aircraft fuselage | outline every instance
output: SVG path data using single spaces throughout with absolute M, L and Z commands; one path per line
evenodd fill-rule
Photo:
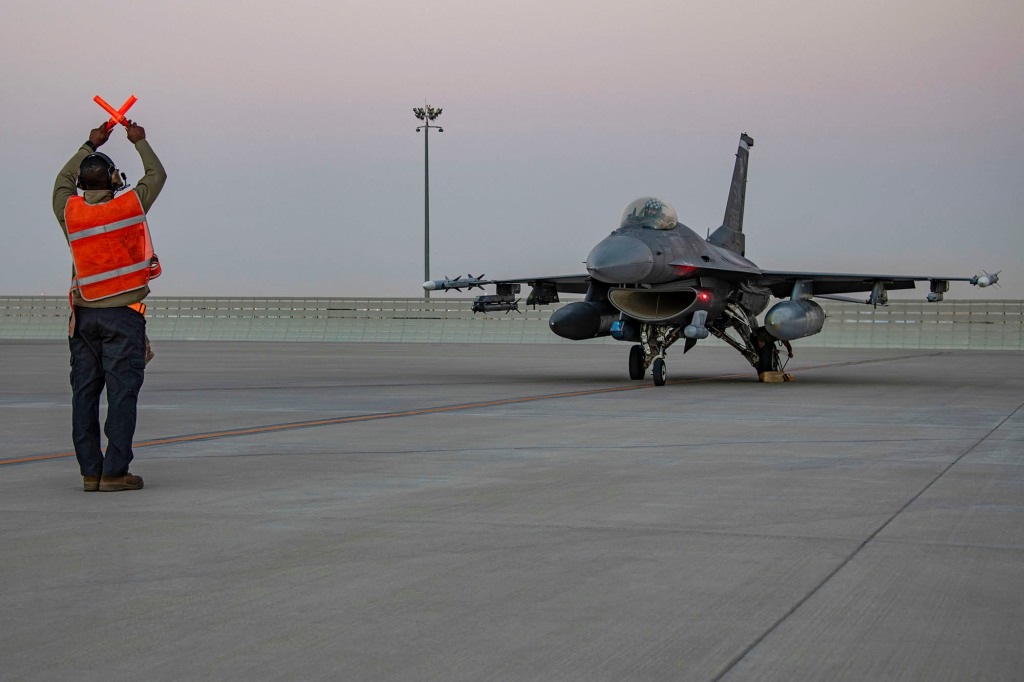
M 738 266 L 750 268 L 756 267 L 752 262 L 743 257 L 711 244 L 683 224 L 677 224 L 674 228 L 666 230 L 654 230 L 642 227 L 630 226 L 620 228 L 614 231 L 591 250 L 586 261 L 587 272 L 596 280 L 612 285 L 652 285 L 663 284 L 687 278 L 690 269 L 686 266 L 673 264 L 678 262 L 701 263 L 711 266 Z

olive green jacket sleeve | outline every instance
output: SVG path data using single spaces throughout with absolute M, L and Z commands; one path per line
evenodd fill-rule
M 167 178 L 164 168 L 147 140 L 141 140 L 134 145 L 143 163 L 144 175 L 136 184 L 135 190 L 139 197 L 144 211 L 148 213 L 164 185 Z

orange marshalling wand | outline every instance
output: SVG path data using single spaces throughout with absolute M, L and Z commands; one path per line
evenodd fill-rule
M 110 120 L 107 124 L 107 130 L 111 130 L 116 124 L 120 123 L 126 127 L 128 125 L 126 121 L 125 114 L 137 100 L 136 95 L 131 95 L 125 102 L 120 109 L 116 110 L 98 95 L 94 97 L 94 101 L 107 111 L 111 116 Z

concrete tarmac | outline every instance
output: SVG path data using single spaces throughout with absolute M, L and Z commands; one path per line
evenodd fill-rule
M 160 342 L 142 390 L 134 471 L 147 481 L 141 492 L 84 493 L 71 450 L 67 346 L 59 342 L 0 342 L 0 661 L 3 680 L 823 680 L 1019 680 L 1024 664 L 1024 352 L 803 350 L 796 344 L 793 384 L 759 384 L 749 366 L 730 349 L 704 348 L 670 354 L 667 387 L 626 379 L 627 344 L 550 346 Z

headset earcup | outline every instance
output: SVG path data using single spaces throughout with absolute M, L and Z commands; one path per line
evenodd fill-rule
M 125 174 L 120 172 L 112 160 L 106 155 L 100 152 L 94 152 L 85 158 L 87 160 L 91 157 L 97 157 L 103 160 L 107 165 L 110 187 L 115 193 L 127 186 Z M 79 189 L 86 190 L 82 183 L 81 174 L 81 166 L 80 171 L 76 184 Z

